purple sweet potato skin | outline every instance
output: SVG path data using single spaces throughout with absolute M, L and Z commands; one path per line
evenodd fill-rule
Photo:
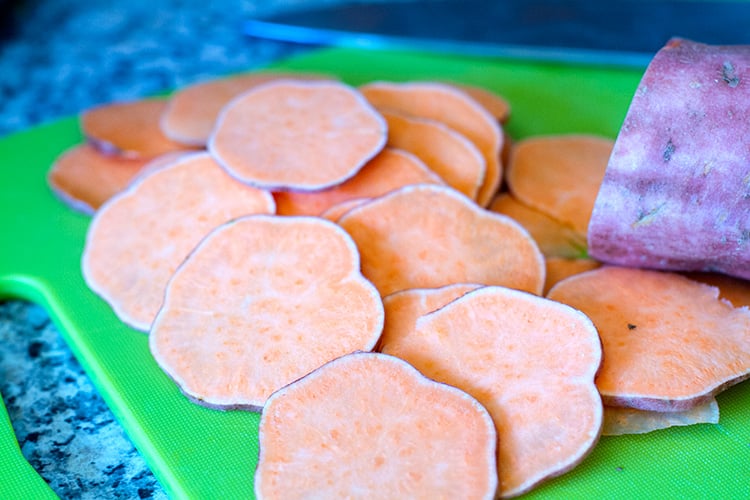
M 672 39 L 656 54 L 646 70 L 633 99 L 615 144 L 593 211 L 588 234 L 589 254 L 598 260 L 628 266 L 671 270 L 712 271 L 750 279 L 750 45 L 713 46 L 682 39 Z

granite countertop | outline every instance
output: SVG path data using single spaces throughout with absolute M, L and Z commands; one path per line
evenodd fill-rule
M 4 10 L 0 29 L 0 137 L 48 121 L 75 114 L 94 104 L 149 95 L 205 78 L 260 67 L 278 59 L 309 49 L 282 43 L 250 39 L 242 35 L 241 20 L 275 10 L 344 2 L 291 0 L 186 2 L 177 0 L 157 2 L 142 0 L 115 3 L 103 0 L 1 1 Z M 103 401 L 42 307 L 19 300 L 0 301 L 0 390 L 24 455 L 60 498 L 165 498 L 164 492 Z

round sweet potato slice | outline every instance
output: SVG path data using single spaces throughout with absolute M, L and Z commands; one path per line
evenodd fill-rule
M 387 125 L 381 115 L 353 88 L 339 82 L 279 80 L 256 87 L 236 97 L 223 108 L 208 143 L 208 148 L 220 164 L 235 177 L 248 184 L 272 190 L 319 190 L 341 183 L 354 175 L 386 145 Z
M 258 499 L 275 498 L 357 498 L 378 499 L 417 498 L 494 499 L 497 487 L 495 452 L 496 435 L 492 420 L 485 409 L 471 396 L 453 387 L 430 380 L 400 359 L 377 353 L 355 353 L 338 358 L 272 395 L 262 411 L 259 432 L 260 454 L 255 476 L 255 492 Z
M 191 153 L 134 180 L 128 188 L 111 198 L 95 214 L 88 230 L 82 260 L 83 275 L 89 287 L 107 301 L 121 320 L 136 329 L 147 331 L 162 303 L 165 288 L 170 276 L 198 242 L 215 226 L 242 215 L 257 213 L 272 213 L 275 208 L 271 193 L 242 184 L 226 174 L 207 153 Z
M 614 140 L 604 137 L 582 134 L 557 135 L 528 137 L 515 143 L 511 151 L 506 178 L 509 191 L 521 202 L 544 213 L 561 222 L 568 225 L 585 238 L 596 198 L 614 145 Z
M 151 351 L 159 364 L 176 382 L 185 394 L 198 403 L 217 408 L 243 408 L 259 411 L 272 393 L 335 358 L 351 352 L 373 350 L 381 334 L 384 316 L 382 302 L 375 288 L 361 275 L 356 247 L 349 236 L 336 224 L 318 217 L 288 217 L 273 215 L 251 215 L 226 223 L 210 233 L 176 271 L 167 286 L 164 303 L 155 321 L 149 338 Z
M 160 126 L 164 134 L 173 141 L 197 147 L 205 147 L 222 108 L 235 97 L 256 86 L 279 79 L 325 79 L 329 78 L 322 75 L 304 73 L 276 72 L 270 71 L 244 74 L 207 80 L 188 85 L 179 89 L 169 97 L 166 108 L 160 118 Z
M 542 255 L 533 239 L 523 228 L 510 218 L 480 208 L 471 200 L 450 187 L 421 184 L 401 188 L 353 209 L 340 218 L 338 223 L 352 235 L 360 251 L 363 272 L 375 285 L 383 296 L 408 288 L 434 288 L 455 283 L 472 283 L 501 285 L 541 294 L 544 282 L 544 263 Z
M 603 267 L 572 276 L 560 282 L 551 289 L 547 296 L 581 310 L 591 318 L 599 331 L 603 343 L 604 361 L 596 381 L 606 405 L 659 411 L 682 411 L 707 400 L 725 388 L 750 377 L 750 309 L 735 308 L 718 297 L 718 289 L 689 279 L 676 273 L 609 266 Z
M 447 184 L 467 196 L 475 200 L 485 177 L 486 165 L 481 153 L 472 142 L 457 132 L 438 121 L 424 118 L 418 118 L 387 111 L 381 111 L 388 124 L 388 142 L 390 146 L 406 150 L 416 155 Z
M 544 212 L 526 205 L 518 200 L 511 194 L 507 192 L 502 192 L 495 197 L 488 208 L 495 212 L 503 214 L 515 220 L 525 228 L 533 237 L 546 257 L 557 257 L 578 258 L 586 256 L 586 238 L 571 227 L 550 216 Z
M 360 87 L 361 93 L 379 110 L 399 112 L 413 116 L 437 120 L 462 134 L 476 145 L 485 159 L 485 177 L 477 195 L 477 203 L 486 207 L 495 195 L 502 181 L 503 169 L 500 158 L 504 137 L 501 126 L 487 111 L 465 92 L 451 85 L 433 82 L 410 82 L 404 83 L 382 82 L 373 82 Z
M 114 154 L 132 158 L 149 158 L 173 151 L 190 149 L 184 145 L 173 141 L 164 135 L 160 127 L 161 116 L 167 105 L 167 100 L 159 98 L 149 98 L 103 104 L 83 111 L 80 117 L 81 130 L 89 143 L 106 154 Z
M 406 151 L 395 148 L 386 147 L 363 166 L 357 174 L 340 184 L 321 190 L 312 192 L 294 191 L 283 191 L 274 193 L 278 215 L 319 215 L 334 205 L 351 199 L 376 197 L 403 186 L 414 184 L 444 184 L 440 177 L 432 171 L 416 156 Z
M 414 329 L 403 329 L 400 336 L 392 335 L 381 343 L 382 352 L 402 358 L 428 377 L 462 389 L 477 398 L 492 415 L 498 434 L 499 494 L 504 497 L 515 496 L 528 491 L 545 479 L 562 474 L 581 462 L 597 442 L 601 431 L 603 406 L 593 378 L 601 362 L 602 351 L 596 328 L 585 315 L 566 305 L 523 292 L 503 287 L 487 286 L 469 292 L 438 309 L 419 318 Z

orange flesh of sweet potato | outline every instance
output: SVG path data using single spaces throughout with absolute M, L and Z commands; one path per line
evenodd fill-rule
M 67 204 L 75 209 L 88 214 L 92 214 L 107 200 L 115 194 L 125 188 L 150 160 L 146 159 L 129 159 L 118 156 L 106 155 L 89 144 L 80 144 L 67 149 L 56 158 L 48 174 L 48 183 L 53 191 Z
M 570 276 L 601 267 L 602 263 L 593 259 L 585 258 L 571 258 L 548 256 L 545 260 L 546 273 L 545 274 L 545 283 L 543 295 L 546 295 L 553 286 L 564 279 Z
M 106 104 L 85 110 L 80 116 L 80 126 L 83 134 L 89 143 L 106 154 L 114 154 L 132 158 L 151 158 L 169 152 L 188 149 L 187 147 L 171 140 L 164 135 L 159 125 L 161 116 L 167 105 L 166 100 L 150 98 Z
M 544 281 L 544 264 L 542 255 L 532 238 L 523 228 L 511 219 L 480 208 L 473 201 L 451 188 L 437 185 L 411 185 L 391 192 L 347 212 L 338 222 L 354 239 L 361 253 L 363 274 L 374 283 L 383 296 L 408 288 L 433 288 L 455 283 L 497 284 L 540 294 Z
M 160 307 L 167 282 L 179 264 L 206 233 L 218 225 L 239 216 L 254 213 L 270 213 L 274 211 L 274 202 L 270 193 L 247 186 L 231 178 L 205 153 L 192 153 L 137 179 L 125 190 L 114 196 L 97 211 L 88 229 L 82 260 L 83 275 L 89 287 L 108 302 L 122 321 L 137 329 L 147 331 Z
M 234 220 L 215 229 L 204 239 L 177 270 L 167 286 L 164 303 L 156 318 L 149 338 L 151 350 L 156 360 L 190 398 L 212 407 L 260 410 L 270 394 L 333 359 L 351 352 L 372 350 L 381 336 L 384 316 L 382 302 L 376 289 L 361 274 L 355 245 L 346 233 L 334 223 L 317 217 L 285 217 L 274 215 L 251 215 Z
M 322 75 L 295 73 L 269 72 L 258 72 L 204 81 L 186 86 L 178 90 L 169 97 L 166 108 L 163 112 L 160 119 L 160 126 L 163 133 L 173 141 L 197 147 L 205 147 L 211 132 L 222 108 L 235 97 L 252 88 L 271 81 L 281 79 L 325 79 Z
M 355 353 L 338 358 L 272 395 L 263 410 L 259 430 L 260 454 L 255 475 L 255 494 L 259 500 L 269 498 L 356 498 L 379 499 L 417 498 L 494 499 L 497 487 L 495 456 L 496 432 L 487 411 L 473 398 L 456 388 L 430 380 L 402 360 L 378 353 Z
M 379 348 L 390 343 L 392 338 L 397 340 L 407 335 L 416 328 L 417 320 L 422 316 L 438 309 L 468 292 L 479 288 L 484 285 L 465 283 L 458 283 L 437 288 L 415 288 L 403 290 L 383 297 L 383 302 L 385 313 L 385 322 Z
M 274 193 L 278 215 L 319 215 L 335 204 L 352 199 L 376 197 L 403 186 L 414 184 L 443 184 L 442 180 L 424 164 L 421 160 L 411 153 L 395 148 L 386 147 L 367 163 L 352 177 L 340 184 L 321 190 L 312 192 L 294 191 L 282 191 Z
M 388 111 L 381 111 L 388 124 L 388 145 L 409 151 L 418 157 L 450 186 L 467 196 L 475 200 L 485 177 L 486 168 L 484 158 L 474 144 L 456 131 L 435 120 L 411 117 Z
M 208 143 L 208 148 L 219 163 L 234 176 L 246 183 L 272 190 L 319 190 L 339 184 L 353 176 L 384 147 L 387 137 L 387 126 L 384 120 L 355 89 L 339 82 L 279 80 L 256 87 L 236 97 L 223 108 Z
M 510 103 L 502 96 L 483 87 L 460 83 L 450 83 L 466 93 L 491 114 L 496 120 L 502 124 L 506 123 L 510 119 L 511 111 Z
M 387 82 L 372 82 L 359 88 L 367 100 L 380 110 L 398 112 L 418 117 L 433 119 L 441 122 L 463 135 L 475 144 L 485 159 L 485 177 L 477 196 L 477 203 L 483 206 L 488 205 L 499 188 L 502 181 L 503 169 L 499 159 L 504 138 L 500 124 L 482 107 L 467 94 L 450 85 L 430 82 L 393 83 Z
M 333 205 L 321 213 L 319 216 L 336 223 L 345 213 L 354 208 L 365 203 L 369 202 L 372 198 L 353 198 Z
M 684 411 L 666 412 L 651 411 L 620 407 L 605 406 L 602 435 L 642 434 L 674 426 L 682 426 L 706 423 L 719 423 L 719 407 L 715 398 L 711 398 L 707 401 L 696 405 Z
M 455 386 L 477 398 L 492 415 L 498 434 L 498 461 L 501 497 L 509 497 L 524 493 L 545 479 L 569 471 L 586 456 L 598 440 L 602 423 L 602 402 L 593 380 L 600 365 L 602 352 L 596 329 L 584 314 L 565 305 L 527 293 L 502 287 L 486 286 L 469 292 L 442 307 L 418 319 L 416 328 L 382 343 L 381 351 L 404 359 L 429 378 Z
M 718 288 L 720 297 L 731 302 L 734 307 L 750 307 L 750 281 L 719 273 L 701 272 L 689 272 L 683 274 L 689 278 Z
M 507 167 L 506 181 L 510 192 L 521 202 L 546 214 L 570 226 L 581 235 L 586 235 L 591 214 L 614 142 L 609 138 L 579 134 L 528 137 L 514 144 Z
M 545 256 L 576 258 L 586 256 L 586 238 L 573 229 L 543 212 L 528 206 L 520 202 L 511 193 L 503 192 L 496 196 L 488 208 L 493 211 L 511 217 L 524 227 L 532 236 Z
M 750 376 L 750 309 L 734 308 L 727 302 L 718 299 L 718 290 L 673 273 L 607 266 L 603 267 L 567 278 L 552 288 L 547 296 L 581 310 L 591 318 L 599 331 L 603 343 L 604 361 L 596 380 L 605 404 L 657 411 L 682 411 L 706 400 L 725 388 Z

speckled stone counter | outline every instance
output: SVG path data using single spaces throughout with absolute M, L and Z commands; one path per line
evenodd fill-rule
M 334 2 L 277 0 L 271 1 L 220 1 L 200 2 L 131 0 L 117 3 L 103 0 L 44 0 L 1 2 L 4 10 L 0 31 L 0 137 L 60 117 L 76 114 L 84 108 L 98 103 L 149 95 L 205 78 L 258 67 L 309 48 L 246 38 L 242 33 L 242 20 L 274 10 Z M 0 389 L 24 455 L 61 498 L 165 498 L 165 494 L 69 350 L 44 310 L 36 305 L 12 299 L 0 301 Z

